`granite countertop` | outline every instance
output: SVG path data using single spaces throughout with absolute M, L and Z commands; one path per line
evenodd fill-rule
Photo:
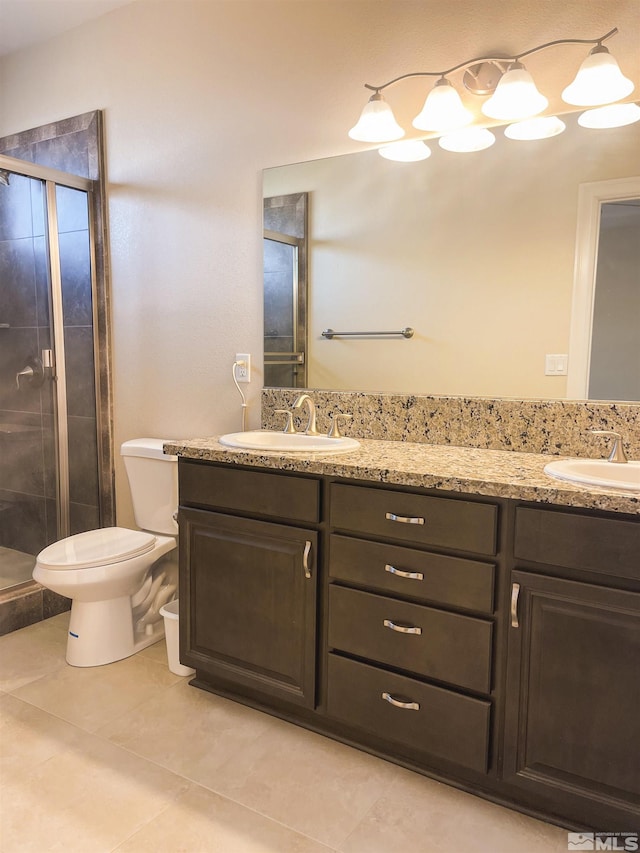
M 436 445 L 400 441 L 360 440 L 360 448 L 348 453 L 307 455 L 303 454 L 236 449 L 220 445 L 216 436 L 164 443 L 164 452 L 186 458 L 228 464 L 332 476 L 357 480 L 449 491 L 635 514 L 640 515 L 640 493 L 576 485 L 549 477 L 543 470 L 547 463 L 564 457 L 528 453 Z

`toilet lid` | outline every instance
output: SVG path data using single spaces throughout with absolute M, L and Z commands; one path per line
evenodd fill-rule
M 116 527 L 110 527 L 76 534 L 52 544 L 45 548 L 37 557 L 37 564 L 44 568 L 59 570 L 95 567 L 123 561 L 143 554 L 151 550 L 155 545 L 156 537 L 149 533 Z

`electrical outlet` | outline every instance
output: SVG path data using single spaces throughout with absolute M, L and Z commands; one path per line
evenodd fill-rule
M 235 369 L 236 373 L 236 378 L 238 382 L 243 382 L 247 383 L 250 382 L 251 366 L 251 356 L 247 353 L 236 353 L 235 360 L 237 364 Z

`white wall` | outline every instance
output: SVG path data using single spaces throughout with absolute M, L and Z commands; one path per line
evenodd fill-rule
M 418 68 L 444 67 L 487 52 L 518 52 L 547 40 L 571 36 L 594 38 L 616 25 L 622 32 L 611 45 L 629 76 L 639 80 L 637 1 L 621 0 L 585 4 L 584 0 L 497 0 L 485 5 L 472 0 L 410 2 L 307 0 L 140 0 L 39 46 L 5 57 L 0 64 L 0 136 L 96 109 L 105 110 L 111 239 L 115 418 L 116 442 L 144 433 L 181 437 L 220 433 L 239 426 L 239 402 L 229 374 L 235 351 L 261 352 L 261 169 L 359 149 L 345 136 L 367 98 L 362 83 L 379 82 Z M 556 93 L 571 78 L 585 51 L 548 53 L 528 63 L 541 89 Z M 408 84 L 389 94 L 400 121 L 408 124 L 424 96 L 424 85 Z M 119 521 L 130 522 L 128 494 L 118 467 Z M 257 423 L 260 376 L 256 371 L 251 388 L 252 420 Z

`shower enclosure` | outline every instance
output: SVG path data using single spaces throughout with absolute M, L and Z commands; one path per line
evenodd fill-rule
M 100 408 L 96 401 L 96 280 L 93 181 L 0 154 L 0 597 L 10 588 L 30 584 L 36 554 L 51 541 L 101 525 L 100 499 L 99 424 Z

